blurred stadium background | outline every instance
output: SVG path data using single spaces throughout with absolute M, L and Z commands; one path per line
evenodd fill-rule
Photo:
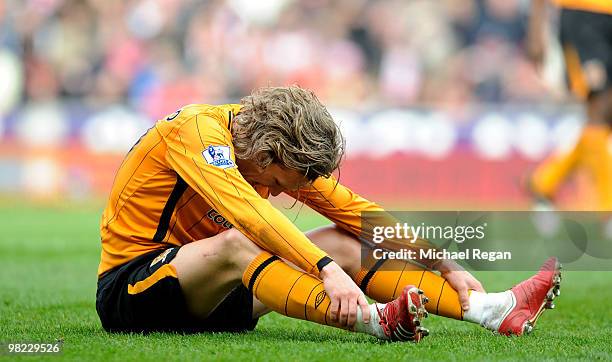
M 347 156 L 341 169 L 341 182 L 390 209 L 530 209 L 530 199 L 521 186 L 521 178 L 551 151 L 572 145 L 583 123 L 582 108 L 565 93 L 560 55 L 549 52 L 543 77 L 525 56 L 529 0 L 20 0 L 0 0 L 0 266 L 0 341 L 65 341 L 64 359 L 77 361 L 146 360 L 253 360 L 358 361 L 371 356 L 380 360 L 404 360 L 415 353 L 419 360 L 528 360 L 538 359 L 583 360 L 610 359 L 612 309 L 604 301 L 612 298 L 609 273 L 565 272 L 563 296 L 556 312 L 543 317 L 537 332 L 528 339 L 493 338 L 478 327 L 441 318 L 428 318 L 432 334 L 419 350 L 397 344 L 377 344 L 366 338 L 272 314 L 261 320 L 256 332 L 237 337 L 231 334 L 172 335 L 109 335 L 102 330 L 94 305 L 100 248 L 98 227 L 102 208 L 118 167 L 129 148 L 157 120 L 187 103 L 233 103 L 259 86 L 297 84 L 314 90 L 341 124 L 348 142 Z M 579 209 L 589 204 L 589 185 L 579 174 L 560 194 L 565 208 Z M 283 199 L 274 201 L 303 231 L 322 225 L 327 221 Z M 514 271 L 505 273 L 476 273 L 489 291 L 503 290 L 531 273 Z
M 0 0 L 0 196 L 6 199 L 61 200 L 87 200 L 105 198 L 123 155 L 154 121 L 188 103 L 233 103 L 259 86 L 297 84 L 314 90 L 334 114 L 348 139 L 347 156 L 341 171 L 341 181 L 367 197 L 403 207 L 430 208 L 452 207 L 505 209 L 529 207 L 529 197 L 519 185 L 525 173 L 554 149 L 571 146 L 582 125 L 582 109 L 565 93 L 559 56 L 548 56 L 545 77 L 527 59 L 525 48 L 529 0 L 335 0 L 200 1 L 186 0 Z M 566 206 L 579 209 L 589 191 L 577 177 L 563 199 Z

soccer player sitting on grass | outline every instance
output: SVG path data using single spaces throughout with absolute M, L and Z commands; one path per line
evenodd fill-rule
M 343 151 L 343 138 L 332 118 L 313 93 L 297 87 L 262 88 L 241 101 L 240 105 L 189 105 L 160 121 L 145 134 L 127 155 L 118 172 L 101 223 L 102 252 L 99 273 L 96 307 L 103 326 L 107 331 L 174 331 L 183 332 L 252 330 L 260 316 L 272 310 L 288 316 L 373 335 L 381 339 L 419 341 L 428 331 L 420 326 L 427 312 L 476 323 L 499 333 L 519 335 L 529 331 L 545 307 L 550 307 L 559 287 L 560 276 L 556 259 L 550 259 L 538 274 L 504 293 L 486 293 L 474 277 L 451 261 L 420 260 L 430 271 L 398 259 L 380 262 L 370 269 L 361 268 L 359 238 L 362 211 L 384 211 L 381 207 L 355 194 L 335 180 L 331 174 L 338 167 Z M 268 202 L 267 197 L 284 192 L 294 197 L 333 221 L 334 226 L 303 233 Z M 431 247 L 426 241 L 418 241 L 413 248 Z M 364 293 L 379 303 L 368 304 Z

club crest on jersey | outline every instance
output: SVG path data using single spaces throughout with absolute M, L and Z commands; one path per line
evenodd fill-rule
M 230 146 L 216 146 L 210 145 L 202 154 L 205 159 L 207 163 L 217 167 L 225 169 L 226 168 L 233 167 L 235 163 L 231 160 Z

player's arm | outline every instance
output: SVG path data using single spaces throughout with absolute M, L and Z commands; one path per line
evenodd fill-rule
M 214 119 L 199 115 L 186 121 L 166 138 L 167 148 L 167 162 L 185 182 L 203 197 L 205 201 L 255 243 L 274 254 L 290 261 L 305 271 L 318 276 L 320 271 L 330 260 L 327 254 L 311 243 L 307 237 L 267 200 L 262 198 L 242 176 L 235 165 L 235 159 L 228 132 Z M 216 165 L 211 164 L 212 156 L 207 152 L 210 145 L 220 146 L 219 151 L 227 151 L 227 157 L 221 156 L 222 161 Z
M 320 177 L 312 183 L 296 192 L 288 193 L 307 205 L 333 222 L 338 226 L 364 241 L 372 241 L 371 235 L 364 235 L 374 226 L 381 225 L 390 226 L 395 225 L 398 221 L 377 204 L 360 196 L 341 184 L 333 177 L 326 178 Z M 409 243 L 404 240 L 393 240 L 387 239 L 378 246 L 391 250 L 396 250 L 410 248 L 415 250 L 436 248 L 428 240 L 417 239 L 415 243 Z M 420 260 L 423 265 L 433 268 L 436 261 L 430 260 Z M 374 212 L 367 214 L 367 217 L 361 217 L 367 212 Z M 362 228 L 362 223 L 369 223 Z
M 288 193 L 297 198 L 332 221 L 341 228 L 351 233 L 359 238 L 362 231 L 362 222 L 371 223 L 375 225 L 395 225 L 397 220 L 376 203 L 369 201 L 353 192 L 348 188 L 338 183 L 334 177 L 324 178 L 320 177 L 310 185 L 295 192 Z M 419 262 L 430 269 L 439 271 L 452 287 L 458 292 L 461 305 L 464 310 L 469 309 L 469 290 L 484 291 L 480 282 L 473 276 L 452 260 L 434 260 L 420 259 Z M 416 255 L 420 255 L 417 249 L 430 249 L 436 247 L 426 240 L 417 239 L 415 243 L 408 243 L 403 240 L 384 240 L 380 247 L 391 250 L 397 250 L 409 248 L 417 251 Z M 362 218 L 362 213 L 371 211 L 377 213 L 371 214 L 373 218 Z M 372 240 L 371 235 L 361 235 L 363 240 Z

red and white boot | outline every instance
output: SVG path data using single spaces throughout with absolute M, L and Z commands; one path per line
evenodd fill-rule
M 543 265 L 537 274 L 513 287 L 510 291 L 512 292 L 513 305 L 503 319 L 497 331 L 501 334 L 508 335 L 516 335 L 529 334 L 533 329 L 538 319 L 546 309 L 555 309 L 554 299 L 560 295 L 561 271 L 561 265 L 556 257 L 550 257 Z
M 421 326 L 422 320 L 428 316 L 424 306 L 428 301 L 423 291 L 412 285 L 408 285 L 403 290 L 400 296 L 392 302 L 387 303 L 382 310 L 377 309 L 380 318 L 379 322 L 388 340 L 395 341 L 409 341 L 418 342 L 424 337 L 428 335 L 429 331 Z

